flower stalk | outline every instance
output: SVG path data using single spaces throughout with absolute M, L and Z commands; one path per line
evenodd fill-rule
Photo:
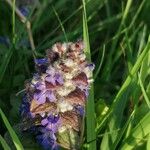
M 28 130 L 32 128 L 36 130 L 35 136 L 42 146 L 46 149 L 55 149 L 60 146 L 67 149 L 79 149 L 80 145 L 80 138 L 82 135 L 83 125 L 83 121 L 85 113 L 85 107 L 90 87 L 90 83 L 93 82 L 92 76 L 92 72 L 94 68 L 94 65 L 88 62 L 84 53 L 84 43 L 80 40 L 74 43 L 71 42 L 67 43 L 58 43 L 54 44 L 52 48 L 46 51 L 46 58 L 38 59 L 35 60 L 35 66 L 37 71 L 31 80 L 27 81 L 25 85 L 26 91 L 21 107 L 21 114 L 24 123 L 28 122 L 32 122 L 29 127 L 27 124 L 24 130 Z

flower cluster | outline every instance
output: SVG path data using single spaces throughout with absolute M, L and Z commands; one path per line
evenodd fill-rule
M 71 42 L 67 43 L 58 43 L 54 44 L 52 48 L 46 51 L 46 58 L 38 59 L 35 60 L 35 64 L 37 72 L 30 81 L 27 81 L 26 86 L 26 93 L 21 106 L 21 115 L 23 116 L 23 120 L 25 121 L 30 118 L 32 121 L 32 127 L 34 126 L 39 132 L 36 136 L 38 141 L 42 144 L 45 149 L 54 149 L 60 146 L 69 149 L 75 149 L 79 144 L 79 137 L 81 133 L 81 123 L 85 110 L 86 98 L 87 100 L 90 84 L 93 80 L 92 79 L 92 72 L 94 68 L 93 64 L 87 62 L 86 57 L 84 53 L 84 46 L 82 41 L 78 41 L 74 43 Z

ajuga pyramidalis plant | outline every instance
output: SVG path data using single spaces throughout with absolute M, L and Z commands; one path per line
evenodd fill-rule
M 93 64 L 88 62 L 84 53 L 84 43 L 80 40 L 74 43 L 70 42 L 66 43 L 57 43 L 52 46 L 52 48 L 47 50 L 45 58 L 35 60 L 36 73 L 34 74 L 32 79 L 27 81 L 25 85 L 26 91 L 22 102 L 20 111 L 24 125 L 23 131 L 32 131 L 34 134 L 38 142 L 42 145 L 44 149 L 57 149 L 58 147 L 62 147 L 66 149 L 79 149 L 80 145 L 80 137 L 82 132 L 82 120 L 84 116 L 85 112 L 85 107 L 91 82 L 93 81 L 92 76 L 92 72 L 94 68 Z

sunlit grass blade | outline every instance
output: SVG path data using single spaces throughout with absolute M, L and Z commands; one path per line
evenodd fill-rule
M 135 75 L 139 69 L 141 65 L 143 60 L 148 53 L 148 52 L 150 49 L 150 38 L 149 36 L 148 42 L 145 48 L 141 54 L 138 58 L 135 64 L 131 70 L 131 73 L 130 71 L 129 75 L 120 89 L 114 100 L 110 110 L 106 117 L 107 118 L 111 116 L 110 121 L 109 119 L 109 124 L 108 128 L 111 133 L 112 131 L 112 133 L 109 138 L 103 138 L 104 142 L 101 143 L 111 143 L 111 145 L 108 144 L 106 149 L 110 149 L 115 146 L 116 141 L 119 135 L 116 131 L 116 133 L 113 133 L 113 131 L 118 129 L 120 127 L 122 119 L 123 119 L 123 114 L 126 104 L 129 99 L 128 100 L 129 93 L 131 89 L 132 86 L 129 87 L 129 85 L 131 85 L 132 80 Z M 102 124 L 100 124 L 99 128 L 101 128 Z M 104 120 L 106 120 L 105 117 Z M 108 131 L 107 129 L 106 132 Z M 111 142 L 110 140 L 111 138 Z
M 114 100 L 114 104 L 115 103 L 119 101 L 119 97 L 123 94 L 123 92 L 130 83 L 134 74 L 136 73 L 141 65 L 142 62 L 145 57 L 150 49 L 150 38 L 149 36 L 148 42 L 145 48 L 141 54 L 138 58 L 129 75 L 120 89 Z
M 8 130 L 9 133 L 15 146 L 17 150 L 23 150 L 24 149 L 18 137 L 13 129 L 10 124 L 2 110 L 0 108 L 0 114 L 5 125 Z
M 115 143 L 112 148 L 113 149 L 115 150 L 116 149 L 118 144 L 121 140 L 122 139 L 124 134 L 126 134 L 130 133 L 132 123 L 135 115 L 136 109 L 134 109 L 130 116 L 129 115 L 128 119 L 122 129 L 120 129 L 119 134 L 116 141 L 115 142 Z
M 147 144 L 147 150 L 150 148 L 150 132 L 149 134 Z
M 139 79 L 139 82 L 141 89 L 142 92 L 145 100 L 147 104 L 147 105 L 149 108 L 150 110 L 150 101 L 144 88 L 144 86 L 140 77 L 140 75 L 138 75 Z
M 119 102 L 120 103 L 123 101 L 119 98 L 122 98 L 120 97 L 124 95 L 122 94 L 126 94 L 124 93 L 127 88 L 130 84 L 132 80 L 132 78 L 137 72 L 141 65 L 143 60 L 147 54 L 150 49 L 150 36 L 147 43 L 147 44 L 145 48 L 141 54 L 138 58 L 130 73 L 124 82 L 120 89 L 115 97 L 114 101 L 113 102 L 113 106 L 112 104 L 111 108 L 108 113 L 103 120 L 97 127 L 96 129 L 97 133 L 98 133 L 101 128 L 102 125 L 103 127 L 103 125 L 109 117 L 113 111 L 118 110 L 116 109 L 121 108 L 117 106 L 119 106 Z M 120 116 L 120 114 L 116 115 L 119 116 Z
M 3 137 L 0 135 L 0 140 L 1 144 L 4 149 L 5 150 L 11 150 L 11 149 Z
M 127 139 L 125 140 L 124 141 L 120 149 L 123 150 L 129 150 L 133 149 L 139 144 L 142 139 L 150 133 L 150 124 L 149 126 L 150 120 L 150 112 L 146 114 L 138 124 L 131 132 L 131 133 Z
M 86 133 L 87 137 L 87 143 L 89 144 L 88 149 L 91 150 L 96 150 L 96 141 L 95 124 L 95 119 L 94 102 L 94 92 L 93 87 L 91 84 L 91 89 L 87 103 L 86 115 L 86 119 L 87 135 Z M 83 5 L 83 36 L 85 44 L 85 52 L 90 62 L 91 60 L 90 45 L 89 40 L 88 27 L 87 22 L 86 9 L 85 4 L 85 0 L 82 1 Z

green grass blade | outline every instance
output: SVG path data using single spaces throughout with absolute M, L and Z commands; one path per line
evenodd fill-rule
M 105 69 L 104 74 L 103 72 L 103 76 L 107 79 L 105 80 L 109 80 L 111 73 L 111 71 L 113 67 L 112 63 L 113 55 L 115 52 L 115 48 L 116 50 L 117 43 L 119 39 L 121 32 L 122 29 L 124 24 L 125 24 L 125 21 L 129 13 L 131 6 L 131 5 L 133 1 L 134 0 L 127 0 L 125 10 L 124 10 L 120 25 L 119 26 L 115 36 L 116 36 L 118 37 L 114 39 L 112 43 L 112 47 L 111 48 L 110 53 L 107 59 L 108 59 Z
M 24 150 L 24 149 L 18 137 L 13 129 L 10 124 L 2 110 L 0 108 L 0 114 L 6 127 L 8 130 L 14 144 L 17 150 Z
M 122 102 L 120 98 L 121 98 L 122 95 L 123 97 L 124 92 L 130 84 L 132 80 L 132 78 L 137 72 L 140 67 L 143 60 L 147 54 L 150 49 L 150 38 L 149 36 L 148 42 L 145 48 L 141 54 L 138 58 L 138 59 L 132 69 L 130 73 L 124 82 L 117 94 L 113 102 L 113 105 L 112 105 L 110 110 L 108 114 L 105 117 L 102 122 L 98 125 L 96 129 L 97 133 L 98 133 L 101 128 L 106 121 L 114 110 L 119 108 L 117 106 L 120 104 L 117 104 Z M 120 115 L 119 113 L 118 115 Z
M 131 127 L 134 117 L 136 110 L 137 109 L 134 109 L 130 116 L 129 115 L 128 119 L 125 124 L 123 128 L 120 130 L 119 135 L 117 138 L 117 140 L 116 140 L 114 145 L 112 149 L 117 149 L 117 146 L 119 142 L 120 142 L 122 138 L 125 133 L 127 134 L 130 133 Z
M 89 143 L 88 150 L 96 150 L 96 141 L 95 124 L 95 119 L 94 102 L 94 92 L 93 87 L 91 84 L 91 89 L 87 103 L 86 113 L 86 117 L 87 133 L 87 142 Z M 90 49 L 89 36 L 88 31 L 87 18 L 86 13 L 85 0 L 82 0 L 83 6 L 83 35 L 86 48 L 85 47 L 85 52 L 87 57 L 90 62 L 91 60 L 91 54 Z
M 105 46 L 104 44 L 103 49 L 102 55 L 100 60 L 101 60 L 98 67 L 94 76 L 94 78 L 95 80 L 98 75 L 102 66 L 103 60 L 104 60 L 105 50 Z
M 9 63 L 13 53 L 13 51 L 11 47 L 10 49 L 8 49 L 6 53 L 4 55 L 2 59 L 2 62 L 0 66 L 0 84 L 2 82 L 4 75 Z
M 147 144 L 147 150 L 150 148 L 150 135 L 149 133 Z
M 128 15 L 129 11 L 131 7 L 131 5 L 133 1 L 134 0 L 127 0 L 126 9 L 125 7 L 124 13 L 122 18 L 121 25 L 123 25 Z
M 127 93 L 128 86 L 129 86 L 132 80 L 132 79 L 137 72 L 141 65 L 143 61 L 143 60 L 148 53 L 148 52 L 150 49 L 150 37 L 149 37 L 147 46 L 146 47 L 141 54 L 137 60 L 137 61 L 133 67 L 131 71 L 129 76 L 127 78 L 123 85 L 120 89 L 115 99 L 114 98 L 114 103 L 112 107 L 113 109 L 113 115 L 110 121 L 111 127 L 110 125 L 110 130 L 115 130 L 119 125 L 122 119 L 122 114 L 126 104 L 125 99 L 122 97 L 125 97 Z M 112 136 L 114 142 L 115 140 L 116 135 Z M 118 115 L 119 110 L 120 112 Z M 121 109 L 118 108 L 122 107 L 121 108 Z M 111 122 L 115 121 L 114 122 L 114 123 Z M 126 101 L 128 100 L 127 98 Z
M 2 136 L 0 134 L 0 140 L 2 147 L 3 145 L 4 150 L 11 150 L 9 146 Z
M 61 28 L 65 37 L 66 42 L 68 42 L 68 39 L 63 25 L 62 21 L 61 21 L 59 16 L 54 6 L 52 6 L 52 8 L 59 22 Z
M 147 104 L 147 105 L 149 108 L 150 110 L 150 101 L 144 88 L 144 86 L 140 77 L 140 75 L 138 75 L 139 79 L 139 82 L 141 89 L 142 92 L 145 100 Z
M 13 0 L 12 14 L 12 29 L 13 41 L 12 39 L 13 43 L 14 45 L 16 41 L 15 28 L 15 8 L 16 0 Z
M 150 112 L 146 114 L 143 118 L 138 124 L 132 131 L 130 135 L 123 143 L 125 143 L 121 146 L 121 150 L 131 150 L 137 146 L 140 141 L 144 138 L 146 138 L 144 137 L 150 133 L 150 124 L 149 126 L 150 120 Z
M 133 75 L 136 73 L 141 65 L 142 62 L 145 57 L 150 49 L 150 35 L 148 41 L 148 42 L 145 48 L 137 60 L 130 73 L 130 75 L 129 75 L 120 89 L 117 95 L 114 100 L 114 102 L 115 104 L 118 100 L 119 102 L 119 97 L 121 96 L 123 92 L 127 87 L 130 83 Z

